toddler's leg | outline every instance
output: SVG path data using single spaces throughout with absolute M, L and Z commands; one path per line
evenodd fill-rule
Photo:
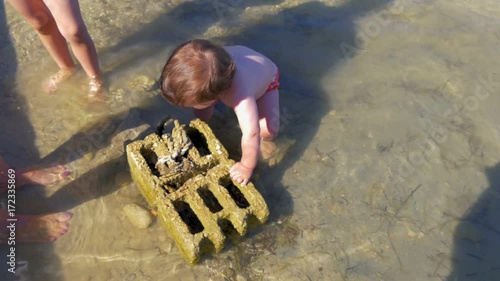
M 257 103 L 259 114 L 260 136 L 262 140 L 273 140 L 278 134 L 280 123 L 279 100 L 279 94 L 278 90 L 274 90 L 264 94 L 261 98 L 257 100 Z
M 257 102 L 259 114 L 260 136 L 262 140 L 260 146 L 261 155 L 264 160 L 269 162 L 271 166 L 275 165 L 274 160 L 272 158 L 273 153 L 276 151 L 276 147 L 275 143 L 271 141 L 278 135 L 280 124 L 279 101 L 279 94 L 278 90 L 274 90 L 264 94 Z

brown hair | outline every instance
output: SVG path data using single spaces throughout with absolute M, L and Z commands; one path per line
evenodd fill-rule
M 171 104 L 185 106 L 215 100 L 231 87 L 232 82 L 236 69 L 235 63 L 230 54 L 222 47 L 207 40 L 195 39 L 184 43 L 174 50 L 164 67 L 160 78 L 159 85 L 162 96 L 166 98 Z

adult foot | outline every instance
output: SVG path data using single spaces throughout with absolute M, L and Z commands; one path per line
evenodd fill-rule
M 18 180 L 19 187 L 26 184 L 32 184 L 49 185 L 57 182 L 69 176 L 71 173 L 66 166 L 62 165 L 57 166 L 43 169 L 33 170 L 23 170 L 19 172 L 20 176 Z
M 58 88 L 59 84 L 71 77 L 75 72 L 75 68 L 64 68 L 66 69 L 61 69 L 56 73 L 50 76 L 43 84 L 43 88 L 46 93 L 52 93 L 56 92 L 57 88 Z
M 88 96 L 91 101 L 100 102 L 105 100 L 104 86 L 103 88 L 104 83 L 101 77 L 99 76 L 93 76 L 89 78 L 89 92 Z
M 55 213 L 40 215 L 16 215 L 17 220 L 16 225 L 16 242 L 52 242 L 54 241 L 63 235 L 68 231 L 69 225 L 68 221 L 72 218 L 72 213 L 66 212 Z M 0 243 L 6 243 L 6 238 L 5 233 L 0 233 Z

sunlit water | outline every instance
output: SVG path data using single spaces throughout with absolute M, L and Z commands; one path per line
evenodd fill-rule
M 18 212 L 37 213 L 68 210 L 74 213 L 69 232 L 53 244 L 30 244 L 17 246 L 18 261 L 27 261 L 15 278 L 2 269 L 2 275 L 11 280 L 223 280 L 500 280 L 500 166 L 499 88 L 500 4 L 495 0 L 320 1 L 144 1 L 81 1 L 81 8 L 89 30 L 97 47 L 109 90 L 108 108 L 89 108 L 85 101 L 84 74 L 80 72 L 51 97 L 39 91 L 40 81 L 56 67 L 29 25 L 7 5 L 2 23 L 1 60 L 2 101 L 0 105 L 1 155 L 16 167 L 41 163 L 64 162 L 75 171 L 71 180 L 54 186 L 27 188 L 18 192 Z M 118 133 L 142 123 L 153 125 L 169 113 L 185 122 L 192 118 L 191 112 L 172 107 L 155 94 L 153 84 L 171 50 L 185 40 L 202 37 L 222 43 L 247 45 L 267 55 L 279 65 L 282 78 L 280 92 L 283 131 L 277 145 L 282 148 L 293 142 L 282 161 L 273 170 L 260 165 L 253 180 L 272 210 L 266 225 L 252 229 L 240 241 L 228 243 L 224 251 L 193 266 L 185 264 L 173 241 L 157 223 L 144 230 L 134 229 L 121 210 L 127 203 L 145 204 L 129 177 Z M 233 155 L 237 155 L 238 129 L 232 113 L 220 107 L 212 127 Z

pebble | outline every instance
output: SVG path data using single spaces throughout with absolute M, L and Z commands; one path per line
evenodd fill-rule
M 151 213 L 146 209 L 136 204 L 129 204 L 125 206 L 124 205 L 123 210 L 124 212 L 127 217 L 134 226 L 141 229 L 147 228 L 152 222 L 153 219 Z
M 236 281 L 247 281 L 247 279 L 243 276 L 238 274 L 236 277 Z

